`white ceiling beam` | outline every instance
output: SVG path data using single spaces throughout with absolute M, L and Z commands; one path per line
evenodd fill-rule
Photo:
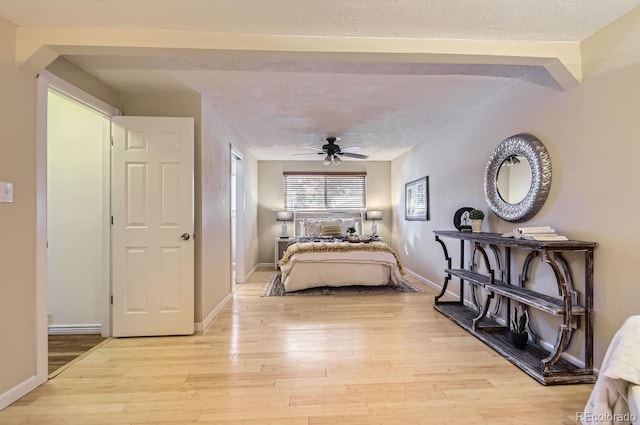
M 562 88 L 569 88 L 582 82 L 582 70 L 579 42 L 550 42 L 395 38 L 296 36 L 218 33 L 190 31 L 118 29 L 92 29 L 57 27 L 19 27 L 17 31 L 16 52 L 16 64 L 37 73 L 55 59 L 55 55 L 78 54 L 143 56 L 222 55 L 227 57 L 262 54 L 287 58 L 306 54 L 309 58 L 340 61 L 413 62 L 419 63 L 528 65 L 545 67 Z

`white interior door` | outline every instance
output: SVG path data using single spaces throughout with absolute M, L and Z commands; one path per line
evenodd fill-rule
M 193 202 L 194 122 L 192 118 L 114 117 L 112 121 L 112 213 L 113 217 L 112 236 L 112 291 L 113 295 L 112 318 L 112 336 L 139 336 L 192 334 L 194 330 L 194 281 Z
M 237 182 L 236 173 L 236 168 L 237 160 L 232 152 L 231 159 L 231 173 L 230 204 L 231 228 L 231 257 L 232 261 L 231 274 L 231 283 L 233 287 L 237 282 L 237 251 L 236 247 L 237 245 L 237 213 L 236 196 L 237 198 L 236 189 Z
M 232 232 L 232 283 L 244 283 L 245 276 L 244 273 L 245 268 L 244 263 L 244 156 L 232 146 L 231 151 L 232 181 L 231 196 Z

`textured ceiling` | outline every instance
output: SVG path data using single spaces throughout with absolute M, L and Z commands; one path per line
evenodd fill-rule
M 313 155 L 290 157 L 291 153 L 312 152 L 303 144 L 320 146 L 326 136 L 340 136 L 342 146 L 356 144 L 365 147 L 363 152 L 376 160 L 391 160 L 427 138 L 429 133 L 448 118 L 460 116 L 476 107 L 517 79 L 525 76 L 537 68 L 523 66 L 418 64 L 390 63 L 323 62 L 300 60 L 281 61 L 250 59 L 188 59 L 69 56 L 69 60 L 123 92 L 176 91 L 198 92 L 213 99 L 218 113 L 250 147 L 254 155 L 261 160 L 295 159 L 304 160 L 319 158 Z
M 0 0 L 0 15 L 21 26 L 54 26 L 171 29 L 262 34 L 438 38 L 468 39 L 575 41 L 580 41 L 640 4 L 639 0 L 526 0 L 323 0 L 54 0 Z
M 429 134 L 453 118 L 460 117 L 478 107 L 519 79 L 535 76 L 536 82 L 555 87 L 553 79 L 540 67 L 506 65 L 395 63 L 390 62 L 324 61 L 300 54 L 283 57 L 259 55 L 201 57 L 182 52 L 171 57 L 74 55 L 65 57 L 120 92 L 198 92 L 213 99 L 219 114 L 260 160 L 289 159 L 317 159 L 315 155 L 290 157 L 291 153 L 312 152 L 301 145 L 308 144 L 320 146 L 325 136 L 341 136 L 343 145 L 359 144 L 373 160 L 391 160 L 419 143 L 429 143 Z M 640 0 L 548 0 L 526 1 L 504 0 L 272 0 L 268 2 L 261 0 L 0 0 L 0 15 L 20 26 L 54 26 L 95 28 L 162 29 L 247 34 L 412 38 L 518 41 L 581 41 L 640 4 Z

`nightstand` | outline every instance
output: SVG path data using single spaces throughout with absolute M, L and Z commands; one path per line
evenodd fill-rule
M 283 255 L 287 247 L 287 246 L 291 240 L 290 238 L 275 238 L 275 260 L 274 269 L 277 270 L 279 269 L 279 262 Z

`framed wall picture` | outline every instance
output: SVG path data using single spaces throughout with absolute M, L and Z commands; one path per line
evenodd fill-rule
M 414 180 L 405 184 L 405 220 L 420 220 L 425 221 L 430 219 L 429 210 L 429 204 L 428 175 L 419 179 Z

